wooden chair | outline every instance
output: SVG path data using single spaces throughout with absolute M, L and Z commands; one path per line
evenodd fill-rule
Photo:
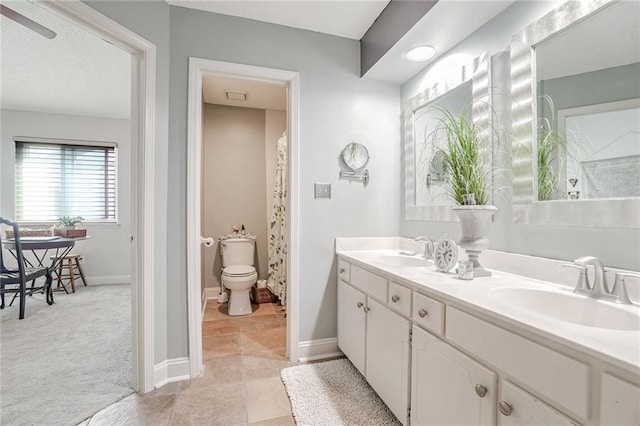
M 26 297 L 38 292 L 44 292 L 47 305 L 53 305 L 52 280 L 52 276 L 49 267 L 44 266 L 34 267 L 28 265 L 25 261 L 22 251 L 18 224 L 0 217 L 0 224 L 5 224 L 12 227 L 14 236 L 15 246 L 15 255 L 17 262 L 17 269 L 10 269 L 5 266 L 3 256 L 3 250 L 0 250 L 0 309 L 5 308 L 5 294 L 10 293 L 15 294 L 10 304 L 19 296 L 19 319 L 23 319 L 25 313 Z M 43 285 L 39 286 L 35 286 L 36 279 L 40 277 L 45 277 L 45 281 Z M 27 283 L 31 280 L 31 286 L 27 289 Z M 2 236 L 0 232 L 0 247 L 2 244 Z
M 75 293 L 75 287 L 76 277 L 80 278 L 85 287 L 87 284 L 83 271 L 80 261 L 81 256 L 78 254 L 69 254 L 61 259 L 57 269 L 57 288 L 64 284 L 64 281 L 68 279 L 71 285 L 72 293 Z M 53 255 L 51 259 L 54 259 Z

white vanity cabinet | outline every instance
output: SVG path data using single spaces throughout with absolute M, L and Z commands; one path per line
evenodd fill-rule
M 402 423 L 406 426 L 407 422 L 409 403 L 409 380 L 410 322 L 374 300 L 369 298 L 367 317 L 366 350 L 366 378 L 373 388 Z
M 618 378 L 605 372 L 602 376 L 600 404 L 601 408 L 600 415 L 600 425 L 640 425 L 640 387 Z
M 361 292 L 339 279 L 338 284 L 337 316 L 338 332 L 338 345 L 342 351 L 357 369 L 364 375 L 365 373 L 365 354 L 366 320 L 366 296 Z
M 338 345 L 342 351 L 364 376 L 372 387 L 385 402 L 390 409 L 404 425 L 408 425 L 409 391 L 410 333 L 410 321 L 392 310 L 385 304 L 389 284 L 386 279 L 354 266 L 341 265 L 345 270 L 350 269 L 351 285 L 342 279 L 338 279 Z M 401 297 L 410 302 L 410 295 L 403 293 Z
M 414 325 L 413 330 L 412 355 L 411 425 L 487 425 L 496 424 L 497 374 L 436 337 Z

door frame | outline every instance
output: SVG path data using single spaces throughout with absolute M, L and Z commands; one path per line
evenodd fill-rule
M 44 7 L 115 45 L 132 55 L 131 103 L 131 146 L 132 158 L 131 162 L 132 178 L 131 198 L 132 216 L 132 242 L 133 250 L 131 286 L 132 300 L 131 308 L 132 316 L 132 364 L 133 388 L 142 394 L 154 389 L 154 261 L 155 257 L 154 240 L 154 166 L 156 62 L 156 46 L 152 43 L 111 19 L 79 0 L 69 0 L 64 2 L 36 1 L 40 6 Z
M 282 84 L 287 87 L 288 197 L 287 223 L 288 227 L 287 257 L 287 357 L 293 361 L 298 360 L 298 302 L 299 264 L 299 73 L 290 71 L 190 57 L 189 63 L 188 127 L 187 178 L 187 267 L 188 301 L 189 356 L 190 374 L 192 378 L 200 375 L 203 371 L 202 348 L 201 241 L 201 196 L 202 112 L 203 106 L 202 81 L 204 76 L 228 77 L 262 81 Z

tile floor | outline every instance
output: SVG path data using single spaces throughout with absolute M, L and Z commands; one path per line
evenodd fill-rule
M 229 317 L 226 313 L 227 304 L 219 305 L 211 300 L 207 305 L 202 326 L 204 373 L 202 377 L 192 380 L 169 384 L 144 395 L 133 394 L 99 412 L 81 424 L 82 426 L 117 425 L 245 425 L 285 426 L 295 425 L 289 400 L 280 378 L 281 369 L 295 364 L 286 361 L 286 321 L 282 307 L 275 304 L 254 305 L 254 314 L 244 317 Z

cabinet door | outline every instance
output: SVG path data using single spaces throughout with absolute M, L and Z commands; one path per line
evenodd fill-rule
M 367 327 L 366 378 L 373 388 L 402 423 L 407 424 L 409 384 L 409 346 L 410 322 L 373 299 L 368 298 Z
M 600 406 L 600 424 L 605 425 L 640 425 L 640 387 L 617 378 L 609 374 L 603 374 L 602 378 Z
M 532 395 L 507 381 L 502 381 L 501 384 L 500 412 L 498 426 L 528 426 L 532 425 L 541 426 L 562 426 L 577 425 L 577 424 L 557 411 L 536 398 Z
M 411 425 L 488 425 L 495 424 L 496 418 L 497 374 L 420 328 L 413 325 Z
M 362 374 L 365 375 L 365 338 L 366 316 L 364 309 L 366 305 L 366 296 L 362 293 L 343 281 L 338 279 L 338 298 L 337 302 L 338 310 L 337 314 L 338 330 L 338 345 L 342 351 Z

